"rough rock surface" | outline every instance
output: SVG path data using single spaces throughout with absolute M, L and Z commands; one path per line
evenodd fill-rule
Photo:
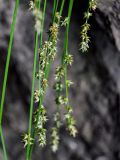
M 79 133 L 76 139 L 70 138 L 63 127 L 61 130 L 61 142 L 59 151 L 55 154 L 51 153 L 49 144 L 46 148 L 39 150 L 36 145 L 33 156 L 33 160 L 39 159 L 78 160 L 120 160 L 120 118 L 119 120 L 120 109 L 120 65 L 120 0 L 98 0 L 98 8 L 91 21 L 91 44 L 89 53 L 85 54 L 81 54 L 78 50 L 79 46 L 79 33 L 82 22 L 81 16 L 86 8 L 86 2 L 80 4 L 78 0 L 76 0 L 73 11 L 73 15 L 71 23 L 71 30 L 69 39 L 70 47 L 69 45 L 70 51 L 74 56 L 75 61 L 70 71 L 69 76 L 74 82 L 74 85 L 71 89 L 71 102 L 74 107 L 76 120 Z M 9 160 L 25 160 L 23 144 L 21 142 L 21 136 L 27 129 L 28 115 L 30 98 L 33 57 L 34 32 L 33 28 L 34 26 L 34 22 L 28 9 L 28 0 L 21 0 L 18 14 L 13 47 L 10 66 L 6 98 L 4 113 L 3 126 L 9 156 Z M 2 0 L 0 3 L 0 78 L 0 92 L 1 90 L 2 82 L 6 56 L 9 39 L 10 26 L 14 4 L 14 0 L 8 0 L 6 1 Z M 51 86 L 47 92 L 45 103 L 45 105 L 49 111 L 49 117 L 50 121 L 48 126 L 49 130 L 52 122 L 51 118 L 55 109 L 54 100 L 54 92 Z M 50 0 L 47 9 L 47 16 L 45 28 L 47 30 L 49 25 L 51 14 L 52 5 Z M 54 63 L 51 71 L 50 84 L 53 85 L 53 79 L 54 69 L 59 60 L 59 57 Z M 62 46 L 62 38 L 65 32 L 61 31 L 59 44 L 58 45 L 59 53 Z M 0 159 L 2 160 L 2 147 L 0 153 Z M 48 35 L 44 32 L 44 40 Z

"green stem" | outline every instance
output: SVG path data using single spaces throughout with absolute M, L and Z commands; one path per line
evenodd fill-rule
M 2 127 L 0 129 L 0 135 L 3 149 L 4 156 L 4 160 L 8 160 L 7 155 L 5 143 L 3 134 Z
M 60 16 L 62 14 L 63 8 L 64 7 L 64 2 L 65 2 L 65 0 L 62 1 L 61 8 L 60 8 Z M 31 147 L 29 151 L 29 159 L 26 160 L 30 160 L 32 155 L 33 145 Z M 48 78 L 48 74 L 49 74 L 50 67 L 51 65 L 48 66 L 47 71 L 45 72 L 45 74 L 46 75 L 45 78 Z M 42 104 L 44 99 L 44 95 L 40 97 L 40 104 Z M 35 130 L 33 130 L 33 135 L 32 136 L 34 138 L 35 137 Z M 57 9 L 57 7 L 53 8 L 53 11 L 55 9 L 55 13 Z M 56 0 L 54 0 L 54 3 L 55 3 Z M 58 6 L 58 4 L 56 6 Z M 55 4 L 54 4 L 55 5 Z M 54 19 L 53 19 L 54 20 Z M 53 21 L 54 22 L 54 21 Z M 42 38 L 41 38 L 42 39 Z
M 40 35 L 40 47 L 41 47 L 43 39 L 43 33 L 44 27 L 45 15 L 46 10 L 47 0 L 44 0 L 44 5 L 43 12 L 43 16 L 42 27 L 42 31 Z
M 74 0 L 70 0 L 68 14 L 68 18 L 69 18 L 66 30 L 65 34 L 64 45 L 63 53 L 62 60 L 62 64 L 63 62 L 65 54 L 67 54 L 68 52 L 68 43 L 69 35 L 70 23 L 72 11 L 73 5 Z
M 69 21 L 68 22 L 65 35 L 64 46 L 62 58 L 62 65 L 64 62 L 64 58 L 67 53 L 68 55 L 68 42 L 69 36 L 70 22 L 72 12 L 73 4 L 74 0 L 70 0 L 68 14 Z M 65 85 L 66 97 L 68 100 L 68 106 L 69 104 L 69 96 L 68 91 L 67 78 L 67 74 L 68 70 L 67 69 L 67 65 L 65 65 L 65 70 L 64 74 L 65 78 Z
M 50 68 L 51 65 L 49 65 L 45 73 L 45 78 L 48 78 L 48 76 Z M 60 12 L 60 16 L 62 13 L 63 9 L 65 0 L 63 0 L 61 5 Z M 44 96 L 46 95 L 44 95 L 40 97 L 40 104 L 42 104 L 44 100 Z M 33 146 L 32 144 L 30 151 L 29 158 L 31 157 L 33 148 Z M 35 135 L 35 130 L 33 130 L 33 136 L 32 136 L 34 139 Z M 55 13 L 57 9 L 56 7 L 55 11 Z M 55 0 L 54 0 L 54 4 L 55 2 Z M 29 160 L 31 159 L 27 159 Z M 50 63 L 51 63 L 51 62 L 50 61 Z
M 65 0 L 62 0 L 61 5 L 60 11 L 59 12 L 61 17 L 63 11 L 64 3 L 65 5 Z
M 0 107 L 0 126 L 2 122 L 2 120 L 3 110 L 5 98 L 6 88 L 7 81 L 8 75 L 9 66 L 10 62 L 11 52 L 13 40 L 15 26 L 17 14 L 17 12 L 19 4 L 19 0 L 16 0 L 15 9 L 14 10 L 12 23 L 11 28 L 10 35 L 10 39 L 8 49 L 7 58 L 6 62 L 5 73 L 3 83 L 2 93 Z
M 58 4 L 58 0 L 54 0 L 53 9 L 52 21 L 54 22 L 55 18 L 55 14 L 57 10 Z
M 42 31 L 40 35 L 40 48 L 42 46 L 43 36 L 43 32 L 44 26 L 45 16 L 46 8 L 47 0 L 44 0 L 44 4 L 43 15 L 42 27 Z M 39 91 L 41 89 L 40 78 L 39 79 Z M 41 101 L 40 99 L 39 108 L 41 105 Z M 39 70 L 40 68 L 40 62 L 39 64 Z
M 35 34 L 35 42 L 34 57 L 33 69 L 32 78 L 32 89 L 31 96 L 30 107 L 29 118 L 29 122 L 28 135 L 31 135 L 32 129 L 32 121 L 33 109 L 34 99 L 34 95 L 35 81 L 36 66 L 37 62 L 36 63 L 37 59 L 38 47 L 38 40 L 39 36 L 37 32 Z M 29 156 L 31 147 L 29 143 L 28 143 L 26 151 L 26 160 L 30 160 L 30 157 Z M 37 9 L 40 9 L 40 0 L 39 1 L 39 3 L 35 5 L 39 8 Z
M 16 0 L 14 11 L 12 21 L 10 35 L 10 39 L 8 49 L 7 58 L 6 62 L 5 73 L 3 83 L 2 93 L 1 97 L 0 108 L 0 134 L 3 148 L 4 154 L 4 159 L 7 160 L 7 155 L 6 151 L 5 144 L 3 136 L 2 127 L 2 123 L 3 111 L 4 107 L 5 97 L 7 82 L 9 68 L 11 53 L 13 41 L 15 26 L 17 15 L 17 13 L 19 5 L 19 0 Z
M 34 99 L 34 95 L 35 81 L 36 66 L 37 53 L 38 45 L 38 35 L 36 32 L 36 34 L 35 38 L 36 36 L 35 41 L 35 46 L 34 59 L 33 72 L 32 76 L 33 74 L 32 81 L 32 90 L 31 97 L 30 108 L 29 123 L 28 136 L 30 134 L 31 136 L 32 128 L 32 119 L 33 109 Z M 28 143 L 27 148 L 27 153 L 26 157 L 27 155 L 26 159 L 29 160 L 28 156 L 29 158 L 30 146 Z
M 47 0 L 44 0 L 44 7 L 43 7 L 43 20 L 42 20 L 42 29 L 40 34 L 40 48 L 41 48 L 43 42 L 43 30 L 44 30 L 44 21 L 45 21 L 46 4 L 47 5 Z M 41 80 L 39 76 L 39 91 L 41 89 Z M 40 63 L 38 64 L 38 70 L 40 70 Z M 39 104 L 39 108 L 41 106 L 41 103 Z M 41 102 L 41 101 L 40 101 Z
M 40 34 L 40 47 L 41 47 L 43 39 L 43 32 L 44 26 L 45 14 L 46 10 L 47 0 L 44 0 L 44 4 L 43 13 L 43 17 L 42 26 L 42 30 Z M 29 150 L 28 153 L 29 151 L 28 156 L 28 160 L 30 160 L 32 155 L 33 146 L 29 146 Z M 33 130 L 32 138 L 35 138 L 35 131 Z M 39 90 L 41 88 L 40 79 L 39 80 Z M 38 37 L 37 39 L 37 49 L 38 47 Z M 39 107 L 41 106 L 41 102 L 40 100 Z M 33 113 L 33 109 L 32 108 L 31 115 Z M 40 69 L 40 63 L 38 68 Z M 37 56 L 37 55 L 36 54 L 36 56 Z M 37 60 L 37 57 L 36 58 Z M 36 70 L 35 71 L 36 73 Z M 34 96 L 34 95 L 33 94 L 33 96 Z M 31 122 L 32 124 L 32 121 Z

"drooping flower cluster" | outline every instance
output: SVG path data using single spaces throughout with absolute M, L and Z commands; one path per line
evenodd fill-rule
M 73 62 L 73 56 L 69 54 L 66 53 L 64 60 L 65 70 L 64 74 L 65 78 L 65 84 L 66 96 L 68 100 L 66 105 L 65 108 L 66 110 L 65 117 L 67 128 L 67 129 L 69 132 L 71 136 L 75 137 L 77 133 L 77 130 L 75 124 L 75 120 L 73 116 L 73 110 L 72 106 L 69 105 L 69 101 L 68 90 L 71 86 L 73 83 L 72 81 L 67 79 L 67 72 L 68 66 L 71 66 Z
M 47 81 L 46 71 L 48 67 L 51 62 L 52 61 L 54 60 L 57 52 L 57 47 L 56 47 L 58 36 L 58 32 L 59 28 L 58 19 L 57 19 L 50 28 L 49 31 L 49 40 L 44 42 L 44 43 L 40 49 L 38 50 L 39 58 L 39 62 L 40 66 L 39 70 L 36 74 L 36 78 L 41 81 L 40 82 L 41 86 L 40 86 L 39 90 L 35 90 L 34 96 L 35 98 L 35 102 L 39 102 L 41 97 L 42 96 L 43 96 L 48 85 L 48 79 Z M 57 15 L 58 17 L 58 12 Z
M 69 54 L 65 54 L 63 62 L 60 67 L 59 65 L 56 69 L 55 75 L 55 79 L 56 81 L 54 87 L 56 93 L 56 97 L 55 101 L 57 106 L 57 111 L 55 115 L 55 117 L 57 116 L 56 115 L 60 117 L 60 108 L 59 106 L 61 105 L 65 106 L 66 113 L 65 114 L 66 127 L 70 134 L 71 135 L 74 137 L 76 136 L 77 130 L 75 126 L 75 121 L 73 116 L 72 113 L 73 112 L 72 107 L 68 107 L 69 103 L 69 99 L 67 93 L 64 93 L 64 91 L 70 87 L 73 83 L 73 82 L 67 79 L 66 78 L 66 69 L 69 65 L 71 66 L 73 62 L 73 56 Z M 54 127 L 52 129 L 51 139 L 52 139 L 52 149 L 55 153 L 57 151 L 59 143 L 59 131 L 60 127 L 62 124 L 59 117 L 54 119 Z M 62 82 L 65 81 L 65 84 Z
M 40 146 L 42 146 L 46 145 L 46 129 L 44 127 L 47 121 L 46 111 L 44 106 L 41 104 L 43 103 L 42 100 L 45 93 L 46 89 L 48 85 L 47 75 L 46 72 L 50 64 L 55 58 L 57 50 L 57 43 L 58 37 L 59 25 L 59 21 L 60 17 L 58 12 L 57 12 L 55 17 L 55 21 L 53 23 L 50 27 L 49 32 L 49 40 L 44 42 L 44 43 L 38 51 L 39 57 L 39 65 L 40 67 L 37 73 L 36 72 L 36 77 L 39 81 L 40 85 L 39 89 L 35 90 L 34 96 L 35 102 L 39 103 L 40 105 L 36 111 L 34 115 L 34 121 L 35 131 L 38 136 L 38 141 Z
M 58 149 L 60 139 L 59 134 L 59 130 L 61 126 L 60 115 L 59 111 L 58 113 L 57 111 L 56 114 L 54 116 L 54 127 L 52 127 L 51 138 L 51 147 L 53 152 L 56 152 Z
M 89 4 L 88 9 L 84 14 L 85 23 L 82 25 L 82 30 L 80 34 L 81 34 L 81 40 L 80 49 L 82 52 L 86 52 L 89 48 L 90 37 L 88 36 L 88 32 L 90 28 L 90 24 L 88 22 L 90 18 L 92 15 L 92 11 L 96 9 L 97 5 L 96 4 L 96 0 L 89 0 Z
M 54 87 L 56 94 L 55 102 L 56 102 L 57 107 L 57 111 L 54 116 L 54 126 L 52 127 L 51 136 L 51 147 L 53 152 L 56 152 L 58 149 L 60 137 L 59 139 L 59 131 L 62 124 L 61 119 L 60 110 L 59 106 L 62 105 L 67 105 L 68 101 L 68 97 L 65 96 L 61 93 L 63 93 L 65 88 L 64 89 L 64 84 L 62 84 L 62 81 L 64 77 L 65 73 L 65 65 L 71 65 L 73 61 L 73 59 L 72 55 L 69 55 L 65 56 L 64 60 L 64 64 L 61 64 L 63 65 L 57 67 L 56 70 L 55 75 L 55 79 L 56 81 Z M 61 25 L 62 26 L 66 26 L 68 22 L 69 18 L 68 17 L 66 18 L 62 21 L 60 21 Z M 68 85 L 69 87 L 72 83 L 72 82 L 68 80 Z M 51 30 L 54 31 L 54 29 Z M 61 18 L 60 16 L 59 18 Z
M 55 92 L 56 92 L 56 96 L 55 101 L 57 106 L 57 110 L 54 116 L 54 126 L 52 127 L 51 134 L 51 147 L 53 152 L 56 152 L 58 150 L 59 144 L 60 143 L 59 140 L 60 140 L 59 135 L 59 131 L 62 124 L 61 121 L 60 109 L 59 107 L 62 103 L 62 105 L 67 102 L 66 101 L 65 97 L 61 96 L 63 95 L 61 94 L 64 88 L 63 84 L 62 83 L 62 78 L 64 75 L 64 68 L 60 67 L 57 67 L 56 69 L 55 78 L 56 82 L 54 86 Z
M 66 105 L 68 102 L 68 97 L 64 97 L 62 94 L 63 91 L 65 86 L 64 85 L 63 83 L 62 85 L 62 81 L 65 75 L 65 71 L 66 65 L 72 65 L 73 60 L 73 56 L 69 54 L 67 54 L 64 59 L 64 63 L 60 66 L 59 66 L 56 68 L 55 77 L 56 82 L 54 86 L 54 88 L 56 91 L 56 93 L 60 93 L 55 95 L 57 95 L 56 100 L 56 104 L 59 105 Z M 68 80 L 67 81 L 69 87 L 70 85 L 70 83 L 73 83 Z
M 56 94 L 55 102 L 57 106 L 56 113 L 54 116 L 54 126 L 52 127 L 51 138 L 51 147 L 53 152 L 56 152 L 58 150 L 59 142 L 59 131 L 62 124 L 61 120 L 60 109 L 60 105 L 67 106 L 68 104 L 68 97 L 64 92 L 66 88 L 66 84 L 68 88 L 73 84 L 72 81 L 69 80 L 65 80 L 65 76 L 66 72 L 66 68 L 68 65 L 72 65 L 73 61 L 73 56 L 69 54 L 66 54 L 64 57 L 63 63 L 61 63 L 61 65 L 56 68 L 55 75 L 55 81 L 56 81 L 54 85 L 54 89 Z M 67 125 L 67 129 L 70 133 L 71 135 L 75 136 L 76 132 L 75 124 L 73 123 L 67 122 L 71 120 L 69 119 L 74 119 L 71 113 L 70 116 L 70 118 L 69 118 L 67 118 L 67 115 L 69 111 L 67 109 L 67 113 L 65 114 L 65 118 Z M 69 21 L 69 19 L 68 17 L 61 21 L 61 26 L 65 26 L 66 27 Z M 63 83 L 64 79 L 66 82 L 65 84 Z M 71 128 L 73 129 L 70 129 Z
M 66 122 L 67 124 L 67 129 L 69 132 L 71 136 L 76 137 L 77 131 L 75 124 L 76 124 L 75 121 L 74 117 L 73 116 L 73 110 L 71 106 L 67 105 L 66 107 L 66 111 L 67 111 L 65 115 Z
M 39 145 L 43 147 L 45 144 L 46 146 L 46 128 L 45 130 L 44 126 L 47 121 L 46 111 L 44 106 L 42 104 L 41 107 L 40 105 L 36 111 L 35 110 L 34 117 L 34 122 L 35 132 L 37 133 L 38 137 L 38 141 Z

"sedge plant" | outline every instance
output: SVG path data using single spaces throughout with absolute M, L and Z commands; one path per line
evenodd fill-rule
M 23 141 L 25 145 L 27 153 L 26 156 L 26 160 L 30 160 L 31 159 L 33 147 L 36 139 L 37 139 L 39 146 L 44 147 L 47 142 L 46 137 L 47 131 L 45 127 L 46 122 L 48 121 L 46 108 L 43 103 L 47 88 L 49 85 L 48 79 L 50 70 L 52 63 L 55 59 L 58 51 L 57 49 L 57 45 L 60 27 L 64 26 L 66 28 L 65 35 L 64 43 L 63 52 L 61 59 L 61 65 L 56 67 L 55 78 L 55 83 L 54 87 L 56 94 L 55 102 L 57 106 L 57 109 L 53 119 L 54 125 L 51 130 L 51 145 L 52 151 L 56 152 L 58 149 L 60 139 L 59 135 L 59 131 L 62 124 L 61 117 L 60 109 L 60 105 L 65 106 L 65 112 L 64 119 L 66 123 L 66 128 L 71 136 L 75 137 L 77 133 L 76 125 L 75 120 L 73 116 L 73 109 L 70 104 L 69 97 L 69 89 L 73 82 L 68 79 L 68 72 L 69 66 L 71 66 L 73 62 L 73 56 L 69 52 L 69 45 L 68 47 L 69 36 L 70 22 L 72 11 L 74 0 L 69 0 L 68 15 L 63 21 L 62 17 L 62 13 L 65 1 L 66 0 L 62 0 L 60 5 L 60 9 L 58 12 L 59 0 L 54 0 L 52 16 L 52 21 L 49 29 L 48 36 L 48 40 L 43 42 L 43 33 L 44 27 L 45 11 L 47 2 L 44 0 L 43 14 L 41 11 L 40 4 L 40 0 L 30 1 L 30 8 L 32 11 L 35 18 L 36 39 L 35 46 L 35 53 L 34 60 L 32 88 L 31 101 L 30 110 L 29 129 L 28 134 L 24 135 Z M 84 27 L 89 26 L 88 21 L 91 15 L 91 10 L 96 8 L 95 0 L 89 0 L 89 6 L 88 10 L 85 14 L 86 21 L 82 28 L 81 34 L 82 40 L 81 45 L 81 49 L 84 53 L 88 48 L 89 37 L 87 37 L 88 29 Z M 35 102 L 38 107 L 33 114 L 33 108 Z M 35 82 L 38 81 L 39 85 L 38 89 L 35 89 Z M 38 61 L 38 69 L 36 69 L 37 63 Z M 40 46 L 38 44 L 40 40 Z M 36 59 L 38 54 L 38 60 Z M 86 45 L 85 47 L 84 42 Z
M 55 152 L 58 150 L 60 142 L 60 129 L 63 124 L 63 120 L 66 125 L 66 129 L 71 136 L 76 137 L 78 131 L 77 130 L 75 119 L 73 115 L 73 108 L 70 103 L 69 94 L 69 89 L 73 83 L 68 77 L 68 73 L 69 69 L 73 62 L 73 55 L 69 54 L 69 39 L 70 25 L 72 13 L 72 10 L 75 0 L 69 0 L 68 13 L 67 17 L 63 18 L 62 15 L 64 8 L 65 0 L 53 0 L 53 8 L 50 26 L 48 32 L 48 39 L 43 42 L 43 37 L 46 9 L 47 4 L 48 0 L 42 0 L 43 4 L 43 9 L 41 4 L 41 0 L 30 0 L 30 5 L 29 9 L 32 13 L 34 17 L 35 21 L 35 31 L 34 54 L 33 69 L 32 76 L 31 95 L 29 116 L 29 120 L 28 133 L 25 133 L 23 137 L 24 146 L 26 150 L 26 160 L 31 160 L 34 146 L 36 140 L 40 147 L 44 147 L 48 142 L 46 137 L 47 133 L 46 124 L 48 120 L 46 107 L 44 105 L 44 99 L 46 95 L 47 88 L 49 87 L 49 75 L 51 68 L 52 64 L 56 58 L 58 51 L 57 45 L 59 37 L 60 28 L 64 27 L 65 32 L 63 50 L 60 58 L 61 60 L 61 64 L 56 66 L 55 75 L 54 80 L 55 78 L 55 83 L 53 87 L 55 92 L 55 97 L 56 109 L 55 113 L 53 117 L 53 125 L 50 132 L 51 134 L 51 138 L 50 143 L 52 151 Z M 6 88 L 10 59 L 13 40 L 14 34 L 15 25 L 19 4 L 19 0 L 16 1 L 11 28 L 10 36 L 10 40 L 8 50 L 6 63 L 5 72 L 3 84 L 2 93 L 0 104 L 0 135 L 3 148 L 4 160 L 8 160 L 5 142 L 3 134 L 2 126 L 2 122 L 4 105 Z M 82 26 L 81 33 L 81 37 L 80 50 L 85 53 L 89 47 L 89 43 L 90 39 L 88 35 L 88 32 L 90 28 L 89 20 L 92 15 L 92 11 L 96 9 L 96 0 L 89 0 L 88 4 L 88 8 L 84 15 L 85 22 Z M 64 119 L 62 120 L 61 110 L 61 106 L 64 106 L 64 116 L 63 114 Z M 38 87 L 39 88 L 35 89 L 35 84 L 38 83 Z M 37 107 L 33 108 L 35 103 Z

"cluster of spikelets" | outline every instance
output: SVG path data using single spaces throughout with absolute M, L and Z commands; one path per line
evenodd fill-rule
M 65 106 L 66 114 L 65 112 L 64 118 L 66 122 L 66 125 L 67 129 L 71 136 L 75 137 L 77 133 L 77 128 L 76 130 L 75 122 L 74 118 L 72 114 L 73 110 L 71 106 L 69 104 L 69 98 L 65 90 L 70 87 L 73 83 L 72 81 L 65 78 L 66 76 L 66 67 L 71 66 L 73 62 L 73 56 L 69 54 L 66 54 L 65 56 L 62 64 L 56 68 L 55 78 L 56 82 L 54 86 L 54 88 L 56 93 L 56 97 L 55 101 L 57 106 L 57 112 L 55 113 L 54 120 L 54 127 L 52 129 L 52 138 L 51 142 L 52 146 L 52 149 L 54 152 L 57 151 L 59 144 L 59 139 L 60 141 L 59 134 L 59 130 L 62 124 L 60 113 L 60 105 Z
M 49 38 L 47 42 L 46 40 L 43 45 L 38 49 L 39 59 L 39 64 L 40 68 L 36 74 L 36 79 L 38 79 L 40 84 L 40 85 L 39 89 L 35 90 L 34 95 L 34 102 L 38 104 L 38 107 L 34 114 L 34 130 L 38 139 L 38 141 L 39 145 L 43 147 L 44 146 L 46 145 L 46 132 L 45 125 L 47 121 L 46 110 L 42 103 L 42 99 L 45 94 L 48 83 L 47 76 L 46 72 L 49 67 L 49 66 L 55 58 L 57 53 L 57 45 L 59 28 L 62 26 L 66 26 L 68 22 L 69 18 L 68 17 L 63 20 L 61 20 L 62 18 L 59 13 L 60 12 L 56 12 L 55 15 L 53 24 L 50 26 L 48 34 L 49 34 Z M 65 67 L 72 64 L 73 60 L 73 59 L 72 55 L 66 55 L 64 59 L 64 63 L 60 66 L 56 68 L 55 78 L 56 82 L 54 88 L 56 92 L 56 95 L 61 93 L 63 92 L 64 88 L 64 86 L 62 83 L 62 78 L 64 77 L 65 73 Z M 57 96 L 55 100 L 56 104 L 59 105 L 63 105 L 67 106 L 66 109 L 65 119 L 67 124 L 67 128 L 71 135 L 75 136 L 77 132 L 76 128 L 75 127 L 75 123 L 74 119 L 72 115 L 72 107 L 70 112 L 68 105 L 67 107 L 68 101 L 68 97 L 63 97 L 62 93 L 62 95 Z M 57 151 L 59 142 L 59 130 L 61 126 L 61 120 L 60 122 L 61 117 L 60 113 L 57 111 L 54 116 L 54 127 L 52 127 L 51 132 L 51 141 L 52 149 L 53 151 Z M 38 9 L 33 1 L 31 1 L 30 4 L 30 8 L 35 18 L 36 25 L 35 26 L 36 31 L 39 33 L 42 31 L 38 30 L 41 28 L 42 22 L 41 12 Z M 25 145 L 23 146 L 31 145 L 34 143 L 34 139 L 32 138 L 30 134 L 25 134 L 23 140 Z M 70 87 L 72 83 L 70 80 L 67 80 L 67 85 Z
M 51 62 L 52 61 L 54 60 L 57 52 L 57 48 L 56 46 L 58 37 L 59 23 L 59 18 L 58 13 L 56 13 L 55 20 L 55 22 L 50 26 L 49 33 L 49 40 L 44 42 L 44 43 L 40 49 L 38 50 L 39 58 L 40 69 L 39 70 L 36 74 L 36 79 L 37 77 L 40 82 L 40 86 L 39 90 L 36 90 L 34 94 L 35 100 L 35 102 L 40 103 L 42 103 L 41 100 L 43 96 L 45 93 L 46 89 L 48 85 L 47 75 L 45 73 Z M 44 108 L 42 104 L 40 104 L 39 109 L 36 113 L 35 111 L 34 121 L 35 127 L 35 132 L 37 133 L 38 137 L 38 141 L 40 146 L 45 146 L 46 144 L 46 128 L 45 130 L 44 126 L 47 120 L 46 113 L 46 111 L 45 106 Z
M 95 10 L 97 6 L 95 5 L 97 5 L 96 0 L 89 0 L 88 9 L 84 14 L 85 23 L 83 24 L 81 34 L 81 38 L 80 49 L 82 52 L 86 52 L 89 48 L 90 37 L 88 35 L 88 31 L 90 30 L 90 26 L 89 22 L 88 22 L 90 18 L 92 15 L 92 11 L 94 11 Z
M 56 56 L 57 52 L 57 45 L 59 29 L 62 26 L 67 27 L 69 20 L 70 17 L 66 17 L 63 21 L 62 18 L 59 12 L 55 12 L 55 14 L 53 18 L 54 20 L 52 24 L 49 29 L 49 33 L 48 31 L 49 37 L 47 42 L 46 40 L 38 50 L 39 60 L 39 68 L 37 73 L 36 71 L 36 78 L 39 82 L 39 89 L 35 90 L 34 93 L 34 101 L 38 106 L 35 112 L 34 113 L 34 132 L 40 146 L 42 147 L 46 145 L 46 128 L 45 128 L 47 120 L 47 113 L 46 109 L 43 104 L 43 98 L 46 92 L 46 90 L 48 86 L 48 73 L 49 67 L 54 60 Z M 51 145 L 52 151 L 56 152 L 57 151 L 59 146 L 60 140 L 59 132 L 62 125 L 63 125 L 63 121 L 61 119 L 61 107 L 59 106 L 64 106 L 65 112 L 64 116 L 64 120 L 66 124 L 66 128 L 70 135 L 74 137 L 77 135 L 77 132 L 75 120 L 73 116 L 73 109 L 71 105 L 70 105 L 68 93 L 70 88 L 73 83 L 72 81 L 67 78 L 67 75 L 68 67 L 72 65 L 73 61 L 73 56 L 67 53 L 69 52 L 67 51 L 66 50 L 64 54 L 63 52 L 63 58 L 60 65 L 56 68 L 55 75 L 55 83 L 53 88 L 54 88 L 56 94 L 55 101 L 57 107 L 56 108 L 56 112 L 53 119 L 54 123 L 53 122 L 54 126 L 51 129 Z M 82 26 L 81 37 L 81 43 L 80 48 L 82 52 L 86 52 L 87 51 L 89 47 L 89 43 L 90 39 L 88 35 L 88 32 L 90 28 L 90 24 L 88 22 L 89 19 L 92 15 L 92 10 L 96 10 L 96 1 L 94 0 L 90 0 L 89 3 L 89 7 L 87 11 L 84 15 L 85 20 L 85 24 Z M 35 18 L 35 28 L 38 34 L 42 33 L 41 27 L 42 29 L 42 14 L 40 10 L 36 7 L 35 2 L 31 1 L 30 2 L 30 10 L 32 10 L 32 12 Z M 34 144 L 34 140 L 36 140 L 29 134 L 25 134 L 23 139 L 24 145 L 25 147 L 29 145 L 30 146 Z

